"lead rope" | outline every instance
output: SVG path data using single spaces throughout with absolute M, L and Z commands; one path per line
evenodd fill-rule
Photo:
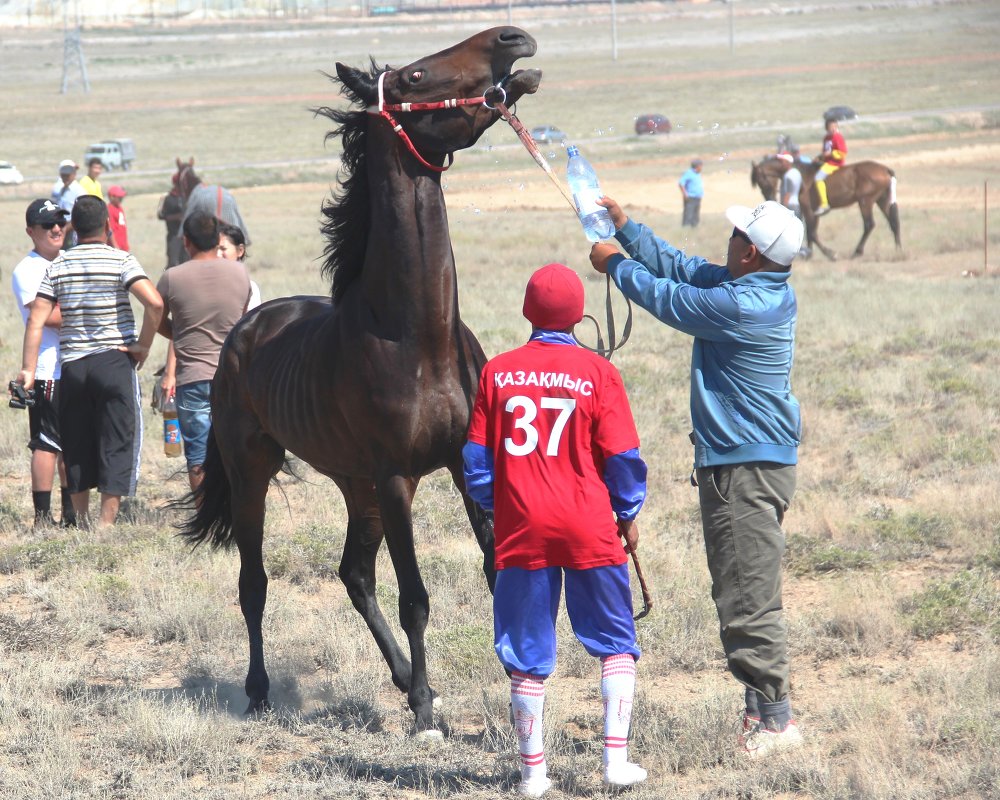
M 606 347 L 601 331 L 600 325 L 594 316 L 585 313 L 583 318 L 592 321 L 596 330 L 596 347 L 592 347 L 581 341 L 574 332 L 574 338 L 580 346 L 610 361 L 613 354 L 624 346 L 630 337 L 632 326 L 633 310 L 629 298 L 625 296 L 628 312 L 621 340 L 616 340 L 610 276 L 606 274 L 606 314 L 608 337 L 608 343 Z M 539 151 L 533 139 L 518 118 L 503 103 L 507 96 L 501 87 L 497 86 L 488 90 L 500 92 L 500 98 L 490 106 L 488 92 L 483 101 L 486 107 L 498 110 L 502 119 L 508 123 L 533 159 L 543 170 L 567 201 L 574 212 L 578 213 L 575 202 L 555 175 L 548 161 Z

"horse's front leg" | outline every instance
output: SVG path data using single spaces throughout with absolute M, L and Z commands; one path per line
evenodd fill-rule
M 818 238 L 818 227 L 819 221 L 810 210 L 806 216 L 806 228 L 808 245 L 811 249 L 813 245 L 817 248 L 829 259 L 834 261 L 838 259 L 835 252 L 824 245 Z
M 415 716 L 415 729 L 418 736 L 438 737 L 442 734 L 433 728 L 433 696 L 428 684 L 426 668 L 425 632 L 429 615 L 429 598 L 420 574 L 415 552 L 411 511 L 412 501 L 418 479 L 397 474 L 377 479 L 376 490 L 382 517 L 384 533 L 399 587 L 399 621 L 409 641 L 411 672 L 408 703 Z
M 376 598 L 376 556 L 383 540 L 383 526 L 373 484 L 369 481 L 354 479 L 338 479 L 337 483 L 344 495 L 347 505 L 349 520 L 343 556 L 338 573 L 353 604 L 365 621 L 389 667 L 394 685 L 407 694 L 411 684 L 411 666 L 399 646 L 384 617 Z
M 492 594 L 494 590 L 496 577 L 495 562 L 495 548 L 493 518 L 493 513 L 484 510 L 467 494 L 466 490 L 462 463 L 460 458 L 458 463 L 452 464 L 449 468 L 455 485 L 461 494 L 471 524 L 479 546 L 483 553 L 483 571 Z

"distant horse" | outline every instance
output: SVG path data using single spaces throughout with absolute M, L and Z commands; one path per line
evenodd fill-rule
M 484 102 L 487 96 L 512 102 L 537 89 L 542 74 L 535 70 L 509 72 L 517 59 L 535 54 L 535 39 L 516 27 L 490 29 L 401 69 L 356 70 L 337 63 L 337 76 L 354 108 L 316 110 L 340 126 L 328 135 L 343 138 L 342 173 L 339 193 L 324 205 L 325 275 L 332 279 L 331 297 L 292 297 L 269 302 L 235 326 L 223 348 L 212 391 L 213 429 L 194 512 L 181 531 L 191 542 L 238 547 L 241 559 L 239 596 L 249 635 L 250 657 L 245 689 L 250 699 L 248 713 L 267 707 L 269 679 L 265 669 L 261 625 L 268 581 L 262 561 L 265 494 L 289 451 L 337 483 L 346 501 L 348 524 L 339 575 L 354 606 L 361 613 L 388 664 L 394 684 L 407 694 L 417 733 L 433 737 L 432 694 L 427 680 L 424 635 L 430 606 L 415 554 L 411 503 L 420 478 L 442 467 L 450 470 L 484 555 L 483 568 L 492 591 L 494 578 L 492 518 L 466 496 L 461 454 L 485 354 L 459 315 L 456 271 L 440 177 L 456 150 L 472 146 L 500 115 Z M 376 599 L 376 554 L 385 537 L 399 586 L 399 620 L 409 642 L 409 662 L 392 635 Z
M 212 215 L 224 222 L 239 227 L 243 232 L 248 245 L 250 241 L 248 232 L 235 199 L 229 191 L 220 185 L 205 185 L 194 169 L 194 157 L 186 161 L 176 158 L 177 171 L 173 180 L 183 205 L 182 221 L 197 213 Z M 172 246 L 168 248 L 168 267 L 187 259 L 182 242 L 183 232 L 182 225 Z
M 888 220 L 897 248 L 901 247 L 900 224 L 896 195 L 896 178 L 894 172 L 884 165 L 871 161 L 862 161 L 843 166 L 826 179 L 831 209 L 844 208 L 857 202 L 863 221 L 863 233 L 852 257 L 856 258 L 862 256 L 865 243 L 875 226 L 873 207 L 876 203 Z M 819 219 L 812 210 L 819 205 L 814 180 L 818 165 L 810 162 L 797 162 L 803 179 L 799 198 L 806 229 L 808 246 L 815 244 L 831 261 L 836 259 L 835 253 L 821 243 L 818 237 Z M 752 162 L 751 185 L 760 188 L 765 200 L 781 200 L 777 195 L 781 178 L 790 166 L 788 161 L 771 155 L 758 163 Z

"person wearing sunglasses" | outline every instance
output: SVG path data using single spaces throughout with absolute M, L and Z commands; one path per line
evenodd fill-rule
M 34 527 L 54 525 L 51 509 L 51 497 L 55 473 L 58 468 L 61 488 L 62 526 L 76 525 L 76 519 L 67 485 L 59 432 L 58 407 L 58 388 L 61 366 L 59 347 L 60 309 L 56 305 L 44 323 L 38 360 L 35 368 L 34 403 L 28 407 L 31 487 L 34 510 Z M 25 325 L 36 302 L 37 292 L 49 265 L 62 251 L 67 225 L 67 212 L 48 199 L 35 199 L 26 209 L 26 232 L 32 243 L 32 249 L 15 267 L 12 277 L 13 295 Z
M 597 243 L 591 250 L 591 262 L 597 272 L 609 275 L 626 296 L 669 326 L 693 337 L 690 404 L 693 424 L 694 464 L 692 483 L 698 487 L 704 538 L 722 642 L 730 672 L 744 685 L 745 710 L 737 744 L 754 759 L 800 744 L 803 739 L 790 709 L 787 628 L 783 613 L 781 563 L 786 541 L 781 526 L 796 485 L 797 450 L 801 433 L 800 410 L 790 384 L 797 313 L 796 295 L 789 281 L 792 263 L 800 249 L 804 233 L 801 221 L 789 209 L 771 200 L 752 208 L 732 205 L 725 214 L 732 227 L 724 266 L 688 255 L 656 236 L 649 228 L 629 219 L 615 200 L 605 197 L 599 202 L 608 209 L 625 256 L 613 244 Z

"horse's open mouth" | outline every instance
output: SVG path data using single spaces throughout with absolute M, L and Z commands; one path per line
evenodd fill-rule
M 514 70 L 502 81 L 502 85 L 507 95 L 507 104 L 510 105 L 525 94 L 532 94 L 536 92 L 539 86 L 542 75 L 541 70 L 536 69 Z

